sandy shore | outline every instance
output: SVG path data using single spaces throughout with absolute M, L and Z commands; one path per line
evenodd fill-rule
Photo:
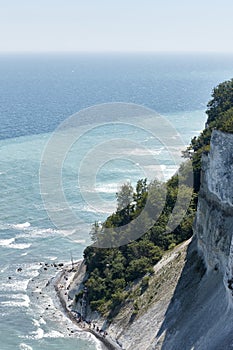
M 77 326 L 79 330 L 93 334 L 98 340 L 102 343 L 103 349 L 114 350 L 124 350 L 115 340 L 111 338 L 108 334 L 104 336 L 100 333 L 95 330 L 86 323 L 84 322 L 79 322 L 75 315 L 72 311 L 72 300 L 69 299 L 68 293 L 70 288 L 73 283 L 75 277 L 75 283 L 81 283 L 83 274 L 82 273 L 82 265 L 83 267 L 82 261 L 77 261 L 79 262 L 74 263 L 72 268 L 71 264 L 63 267 L 62 271 L 60 271 L 54 280 L 54 286 L 61 305 L 66 316 Z

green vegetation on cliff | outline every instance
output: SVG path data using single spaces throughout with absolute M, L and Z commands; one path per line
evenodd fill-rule
M 198 137 L 194 137 L 191 141 L 190 145 L 185 153 L 187 156 L 191 151 L 192 157 L 193 168 L 194 174 L 194 188 L 197 193 L 199 191 L 200 183 L 201 161 L 201 156 L 203 152 L 209 152 L 211 134 L 214 129 L 217 129 L 229 133 L 233 133 L 233 78 L 232 80 L 224 82 L 220 84 L 214 89 L 212 94 L 212 98 L 208 104 L 206 113 L 208 117 L 205 129 L 201 133 Z
M 89 276 L 86 285 L 88 288 L 89 301 L 92 309 L 96 309 L 102 313 L 106 313 L 111 309 L 115 308 L 125 300 L 127 299 L 128 294 L 127 290 L 133 283 L 137 279 L 153 273 L 153 267 L 161 258 L 164 252 L 192 236 L 192 226 L 195 210 L 195 204 L 193 199 L 192 199 L 185 217 L 173 232 L 165 234 L 170 215 L 176 203 L 178 188 L 178 176 L 176 175 L 165 184 L 160 183 L 156 181 L 148 186 L 146 180 L 138 180 L 135 192 L 130 184 L 125 184 L 117 195 L 118 209 L 101 225 L 94 223 L 91 235 L 93 240 L 98 243 L 98 240 L 104 239 L 105 235 L 112 234 L 113 239 L 117 234 L 113 228 L 125 225 L 135 219 L 139 214 L 144 224 L 142 227 L 142 233 L 145 232 L 140 238 L 125 245 L 115 248 L 101 249 L 97 247 L 90 246 L 85 249 L 84 256 Z M 150 222 L 150 218 L 157 209 L 156 204 L 161 201 L 166 190 L 165 205 L 155 224 L 145 231 L 146 221 Z M 190 198 L 190 187 L 187 185 L 182 185 L 179 192 L 183 199 Z M 119 205 L 125 194 L 130 197 L 131 201 L 127 206 L 123 207 Z M 150 206 L 142 212 L 146 201 L 152 201 Z M 183 176 L 188 176 L 189 173 L 187 168 L 183 166 Z M 130 238 L 131 234 L 127 226 L 126 233 Z M 107 227 L 109 232 L 105 233 Z
M 213 90 L 212 99 L 208 104 L 208 108 L 206 112 L 208 117 L 205 129 L 198 137 L 194 137 L 184 156 L 191 158 L 193 168 L 189 167 L 191 162 L 182 164 L 177 174 L 164 184 L 156 181 L 148 185 L 145 179 L 139 180 L 135 189 L 129 184 L 123 185 L 117 196 L 117 210 L 102 224 L 95 223 L 92 229 L 91 236 L 95 245 L 87 247 L 84 252 L 85 261 L 87 268 L 88 278 L 85 284 L 88 288 L 88 295 L 91 308 L 109 316 L 113 316 L 113 309 L 116 313 L 119 306 L 126 301 L 130 294 L 130 288 L 136 280 L 144 276 L 142 292 L 146 290 L 148 282 L 148 276 L 153 273 L 153 267 L 161 258 L 166 251 L 192 236 L 192 226 L 197 204 L 197 197 L 200 186 L 201 158 L 202 152 L 209 152 L 211 132 L 214 128 L 227 132 L 233 132 L 233 80 L 221 84 Z M 115 247 L 115 240 L 124 242 L 125 237 L 120 237 L 116 229 L 132 222 L 140 216 L 139 222 L 142 235 L 134 241 L 134 230 L 139 230 L 138 226 L 127 226 L 125 234 L 133 239 L 128 243 L 117 248 L 110 248 L 102 249 L 98 248 L 98 242 L 103 242 L 106 238 L 113 243 L 111 247 Z M 181 197 L 180 209 L 182 210 L 182 203 L 190 197 L 190 191 L 192 191 L 191 199 L 188 209 L 177 227 L 172 231 L 167 228 L 171 214 L 177 202 L 178 190 Z M 193 170 L 194 183 L 190 182 L 190 174 Z M 161 213 L 159 209 L 164 199 L 164 204 Z M 155 223 L 150 225 L 152 218 L 156 218 Z M 178 185 L 181 178 L 183 185 Z

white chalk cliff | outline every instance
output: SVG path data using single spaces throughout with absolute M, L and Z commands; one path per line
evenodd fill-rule
M 162 344 L 157 343 L 152 349 L 174 350 L 189 350 L 193 349 L 208 350 L 233 349 L 233 220 L 233 135 L 220 132 L 215 130 L 212 134 L 210 151 L 208 155 L 204 155 L 202 161 L 202 182 L 198 200 L 198 205 L 194 228 L 194 237 L 187 256 L 187 261 L 169 307 L 163 324 L 159 334 L 163 334 Z M 193 268 L 196 262 L 191 255 L 197 250 L 197 260 L 202 258 L 206 271 L 201 273 L 199 281 L 197 276 L 202 269 L 199 263 L 199 268 Z

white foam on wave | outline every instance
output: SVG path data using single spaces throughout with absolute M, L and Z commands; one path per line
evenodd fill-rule
M 94 186 L 92 187 L 86 187 L 81 189 L 83 193 L 102 193 L 115 194 L 119 189 L 119 184 L 114 182 L 115 183 L 107 183 L 103 185 L 102 183 L 98 183 Z
M 47 261 L 48 260 L 53 261 L 57 260 L 58 257 L 56 256 L 44 256 L 43 259 Z
M 117 183 L 111 183 L 113 184 L 109 183 L 111 184 L 105 184 L 104 186 L 100 185 L 96 185 L 95 190 L 94 192 L 114 194 L 118 191 L 119 184 Z
M 42 328 L 38 328 L 36 331 L 32 332 L 33 335 L 32 338 L 39 340 L 37 339 L 42 339 L 44 336 L 44 330 Z
M 3 306 L 12 307 L 24 307 L 29 308 L 30 303 L 30 299 L 29 299 L 28 295 L 24 294 L 13 294 L 15 295 L 10 295 L 7 297 L 12 299 L 6 301 L 2 301 L 0 304 Z
M 116 208 L 116 205 L 114 204 L 111 205 L 111 203 L 110 201 L 108 207 L 101 205 L 101 207 L 99 202 L 99 206 L 95 208 L 93 207 L 88 206 L 90 205 L 85 205 L 81 211 L 88 212 L 96 214 L 109 214 L 113 213 Z
M 57 260 L 57 257 L 56 256 L 52 256 L 47 258 L 52 261 Z
M 72 240 L 74 242 L 80 244 L 86 244 L 86 240 L 84 239 L 79 239 L 75 240 L 76 239 Z
M 25 256 L 28 255 L 28 252 L 24 252 L 26 253 L 22 253 L 21 256 Z
M 42 318 L 38 319 L 40 320 L 32 319 L 32 321 L 33 325 L 39 328 L 40 328 L 40 325 L 45 324 L 46 324 L 46 321 Z
M 42 234 L 54 234 L 58 231 L 56 229 L 50 228 L 44 229 L 46 228 L 36 228 L 36 227 L 34 228 L 33 226 L 32 231 L 35 234 L 41 235 Z
M 76 229 L 72 229 L 68 230 L 69 229 L 65 230 L 57 230 L 56 232 L 59 234 L 66 236 L 67 235 L 71 235 L 75 233 L 76 231 Z
M 4 223 L 1 222 L 0 225 L 0 230 L 8 230 L 11 226 L 11 225 Z
M 18 249 L 21 250 L 31 248 L 29 247 L 33 244 L 29 243 L 13 243 L 15 244 L 11 244 L 7 247 L 14 249 Z
M 38 320 L 34 319 L 32 319 L 33 325 L 37 327 L 40 327 L 40 322 Z
M 102 349 L 102 344 L 99 340 L 95 338 L 96 339 L 93 339 L 94 342 L 96 346 L 96 350 L 102 350 L 103 348 Z
M 48 333 L 44 334 L 44 338 L 64 338 L 64 334 L 62 334 L 62 333 L 58 331 L 53 330 Z
M 30 226 L 27 230 L 25 230 L 21 233 L 17 235 L 17 238 L 31 238 L 29 239 L 44 238 L 51 237 L 55 236 L 59 234 L 63 234 L 63 231 L 67 231 L 65 230 L 58 230 L 51 228 L 46 228 L 48 229 Z
M 32 350 L 34 349 L 30 346 L 24 343 L 22 343 L 19 345 L 19 349 L 22 350 Z
M 6 247 L 12 244 L 15 240 L 15 238 L 9 238 L 11 239 L 6 239 L 0 240 L 0 246 L 5 246 Z
M 40 322 L 37 321 L 36 323 L 38 324 L 37 327 L 38 327 L 37 330 L 32 332 L 30 337 L 29 335 L 27 338 L 31 339 L 35 339 L 37 340 L 45 338 L 64 338 L 65 336 L 64 334 L 60 332 L 55 330 L 51 330 L 50 332 L 46 333 L 45 332 L 40 326 Z
M 29 227 L 32 225 L 28 222 L 23 222 L 25 223 L 17 224 L 12 225 L 12 227 L 18 230 L 30 228 Z
M 86 340 L 91 341 L 95 344 L 96 350 L 100 350 L 104 349 L 102 347 L 102 343 L 92 334 L 87 332 L 83 332 L 82 334 L 82 338 Z
M 0 246 L 7 247 L 5 248 L 18 249 L 28 249 L 31 245 L 31 243 L 14 243 L 16 239 L 17 238 L 9 238 L 11 239 L 6 239 L 0 240 Z
M 3 267 L 0 271 L 0 273 L 4 273 L 8 268 L 7 264 L 6 266 Z
M 119 149 L 119 153 L 122 155 L 134 156 L 143 157 L 147 156 L 152 157 L 158 155 L 160 155 L 164 147 L 160 147 L 152 149 L 153 148 L 149 148 L 141 147 L 143 148 L 138 148 L 126 149 L 128 148 L 123 149 Z
M 25 291 L 27 290 L 28 284 L 30 280 L 31 279 L 26 279 L 28 280 L 16 281 L 14 282 L 11 280 L 13 282 L 9 283 L 1 283 L 0 286 L 0 291 L 12 291 L 16 292 Z

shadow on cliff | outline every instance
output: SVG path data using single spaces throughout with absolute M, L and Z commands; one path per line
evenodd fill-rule
M 156 338 L 158 339 L 155 349 L 172 350 L 181 349 L 181 344 L 175 344 L 174 338 L 178 334 L 177 330 L 185 327 L 185 319 L 194 316 L 195 312 L 194 306 L 198 291 L 198 286 L 206 271 L 204 263 L 201 257 L 198 255 L 196 238 L 193 238 L 187 249 L 186 261 L 177 285 L 172 298 L 165 315 L 164 321 L 161 326 Z M 185 348 L 183 346 L 181 350 L 191 349 L 193 344 L 197 341 L 198 334 L 196 334 L 191 331 L 191 337 L 189 337 L 190 346 Z M 173 344 L 171 347 L 171 341 Z

